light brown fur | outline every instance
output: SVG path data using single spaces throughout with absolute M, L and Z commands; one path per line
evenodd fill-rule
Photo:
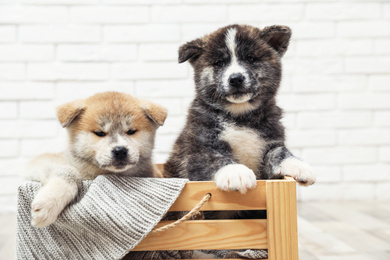
M 68 148 L 64 152 L 56 154 L 42 154 L 33 159 L 29 164 L 25 172 L 25 178 L 42 182 L 43 186 L 36 196 L 31 206 L 32 210 L 32 224 L 36 227 L 44 227 L 54 222 L 62 211 L 77 195 L 77 183 L 82 180 L 95 178 L 99 175 L 113 173 L 141 177 L 162 177 L 161 172 L 152 164 L 151 159 L 156 129 L 163 124 L 167 115 L 167 109 L 145 100 L 141 100 L 126 94 L 114 92 L 104 92 L 83 100 L 78 100 L 67 103 L 57 108 L 57 116 L 62 126 L 68 130 L 69 140 Z M 115 152 L 117 148 L 126 149 L 126 154 L 119 159 Z M 102 132 L 105 136 L 99 136 Z

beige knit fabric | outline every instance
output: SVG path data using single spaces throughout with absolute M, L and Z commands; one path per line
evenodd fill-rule
M 75 201 L 64 210 L 55 223 L 47 227 L 38 229 L 31 226 L 30 205 L 41 184 L 37 182 L 28 181 L 19 187 L 17 221 L 17 232 L 16 251 L 17 259 L 95 259 L 120 259 L 143 239 L 162 218 L 179 195 L 188 179 L 180 179 L 136 178 L 112 175 L 98 177 L 92 181 L 83 181 L 79 188 L 79 194 Z

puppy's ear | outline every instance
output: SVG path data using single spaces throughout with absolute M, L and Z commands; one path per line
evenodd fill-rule
M 85 110 L 85 105 L 83 100 L 76 100 L 71 102 L 70 102 L 57 107 L 57 117 L 61 124 L 64 128 L 70 125 L 73 120 Z
M 167 116 L 167 109 L 159 105 L 153 103 L 149 101 L 143 100 L 141 106 L 146 116 L 159 126 L 163 126 L 164 123 Z
M 182 63 L 190 59 L 190 61 L 193 61 L 197 59 L 203 52 L 204 41 L 201 39 L 197 39 L 182 45 L 179 49 L 179 55 L 178 62 L 181 63 Z
M 261 38 L 269 44 L 272 48 L 276 50 L 280 57 L 282 57 L 287 50 L 291 36 L 292 33 L 290 28 L 286 26 L 274 25 L 273 26 L 265 27 L 261 32 Z

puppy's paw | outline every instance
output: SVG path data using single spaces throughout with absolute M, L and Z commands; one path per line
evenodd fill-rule
M 31 224 L 35 227 L 39 228 L 47 226 L 55 222 L 58 216 L 61 212 L 63 208 L 59 206 L 57 201 L 53 198 L 49 198 L 37 197 L 38 198 L 34 199 L 31 205 L 31 215 L 32 217 Z
M 313 172 L 312 167 L 308 164 L 296 158 L 292 157 L 289 158 L 285 159 L 284 159 L 274 173 L 278 175 L 287 176 L 293 177 L 298 183 L 304 186 L 308 186 L 314 184 L 316 180 L 316 177 Z
M 210 254 L 202 252 L 198 250 L 195 250 L 193 254 L 192 259 L 216 259 L 216 256 L 214 254 Z
M 249 189 L 256 187 L 256 177 L 253 171 L 244 165 L 240 164 L 230 164 L 219 169 L 215 175 L 214 179 L 217 187 L 222 190 L 226 191 L 231 190 L 235 191 L 239 191 L 244 195 L 247 191 Z

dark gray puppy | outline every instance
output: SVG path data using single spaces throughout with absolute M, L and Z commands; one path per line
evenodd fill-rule
M 224 190 L 237 190 L 243 193 L 256 186 L 256 179 L 276 179 L 288 175 L 304 185 L 309 185 L 315 183 L 315 177 L 309 165 L 294 156 L 285 146 L 284 128 L 281 123 L 282 111 L 276 104 L 275 98 L 281 79 L 281 59 L 287 49 L 291 35 L 291 29 L 285 26 L 272 26 L 261 29 L 245 25 L 231 25 L 185 44 L 179 48 L 179 64 L 188 60 L 194 69 L 196 90 L 196 96 L 189 110 L 186 125 L 177 140 L 165 167 L 165 177 L 175 177 L 188 178 L 193 181 L 205 181 L 214 180 L 218 188 Z

